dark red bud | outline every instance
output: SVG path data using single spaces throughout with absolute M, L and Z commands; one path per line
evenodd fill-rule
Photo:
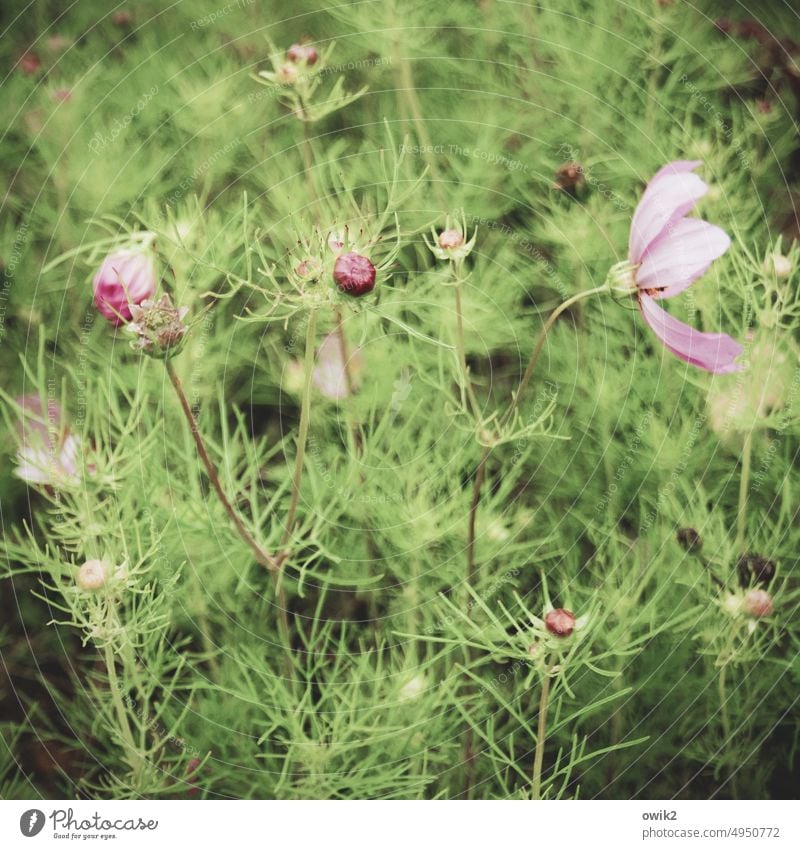
M 763 586 L 768 586 L 774 577 L 776 569 L 774 562 L 760 555 L 747 553 L 738 560 L 738 568 L 740 584 L 743 587 L 748 587 L 754 582 Z
M 544 620 L 547 630 L 552 634 L 556 636 L 563 637 L 569 636 L 573 632 L 576 622 L 576 617 L 572 612 L 566 609 L 554 609 L 547 613 Z
M 702 546 L 702 539 L 698 531 L 690 527 L 679 528 L 677 535 L 677 542 L 688 552 L 695 552 L 700 550 Z
M 370 292 L 375 287 L 376 269 L 372 262 L 366 257 L 355 252 L 349 252 L 338 257 L 335 263 L 333 273 L 334 279 L 341 291 L 355 297 L 360 297 Z

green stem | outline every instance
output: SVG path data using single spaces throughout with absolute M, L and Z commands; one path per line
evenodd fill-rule
M 440 171 L 433 154 L 433 146 L 425 123 L 417 93 L 410 60 L 402 54 L 400 37 L 394 37 L 394 63 L 399 72 L 399 90 L 403 101 L 410 116 L 423 151 L 423 157 L 432 177 L 432 187 L 437 203 L 444 210 L 447 202 L 443 191 Z M 398 32 L 403 32 L 397 20 L 397 11 L 395 7 L 392 14 L 395 27 Z
M 550 671 L 545 663 L 543 680 L 539 703 L 536 747 L 535 752 L 532 779 L 532 787 L 531 796 L 532 800 L 541 800 L 541 792 L 542 776 L 547 725 L 547 716 L 549 704 L 550 684 Z
M 461 378 L 462 405 L 466 397 L 477 420 L 480 415 L 480 408 L 471 383 L 467 366 L 464 330 L 462 298 L 462 287 L 463 281 L 461 277 L 459 264 L 453 264 L 456 318 L 456 342 Z
M 563 312 L 576 303 L 590 296 L 608 291 L 608 286 L 604 284 L 573 296 L 562 303 L 551 313 L 541 331 L 518 389 L 513 395 L 508 408 L 500 420 L 500 427 L 505 425 L 518 407 L 520 400 L 532 377 L 549 331 Z M 468 520 L 466 584 L 470 587 L 474 586 L 477 573 L 475 558 L 477 519 L 482 489 L 486 474 L 486 467 L 491 451 L 490 444 L 484 444 L 478 464 L 475 472 Z M 472 780 L 472 749 L 473 735 L 470 727 L 465 733 L 464 754 L 464 761 L 466 765 L 465 792 L 468 798 Z M 549 680 L 545 686 L 549 690 Z M 541 756 L 537 748 L 537 757 Z
M 114 707 L 128 762 L 132 770 L 134 786 L 139 786 L 141 771 L 144 764 L 144 758 L 135 742 L 123 700 L 116 671 L 116 662 L 110 641 L 104 648 L 104 658 L 112 701 Z M 109 619 L 111 615 L 111 608 L 109 608 Z
M 736 556 L 743 555 L 746 536 L 746 511 L 752 455 L 753 429 L 747 431 L 743 445 L 742 462 L 739 491 L 737 519 Z
M 530 358 L 525 372 L 517 390 L 513 395 L 508 407 L 499 422 L 500 428 L 506 424 L 519 406 L 520 400 L 531 380 L 549 332 L 562 313 L 576 303 L 593 295 L 608 291 L 608 285 L 604 285 L 576 294 L 559 305 L 551 314 L 540 332 L 538 339 Z M 476 535 L 477 513 L 480 502 L 481 491 L 485 476 L 485 467 L 492 448 L 488 445 L 484 445 L 474 479 L 472 497 L 469 514 L 467 549 L 467 579 L 470 583 L 475 573 L 474 554 Z
M 558 306 L 551 314 L 540 332 L 536 345 L 531 355 L 525 372 L 518 388 L 506 412 L 501 420 L 501 425 L 506 424 L 518 406 L 520 397 L 522 396 L 530 382 L 547 338 L 548 333 L 558 319 L 564 312 L 575 304 L 591 296 L 609 291 L 607 283 L 603 285 L 577 294 L 569 298 Z
M 730 717 L 728 704 L 726 672 L 727 674 L 727 663 L 723 663 L 720 669 L 718 680 L 718 694 L 720 706 L 720 712 L 723 734 L 722 751 L 726 752 L 728 747 L 732 741 Z M 737 798 L 738 794 L 736 770 L 731 775 L 731 788 L 733 797 Z
M 273 571 L 276 567 L 275 559 L 258 543 L 247 529 L 238 513 L 224 491 L 218 472 L 211 459 L 204 442 L 198 424 L 185 393 L 181 382 L 170 360 L 165 360 L 165 366 L 166 370 L 180 403 L 181 408 L 188 423 L 199 455 L 205 468 L 213 489 L 226 511 L 240 537 L 253 552 L 257 561 L 268 569 Z

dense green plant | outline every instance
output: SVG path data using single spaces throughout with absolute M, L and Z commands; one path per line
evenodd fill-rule
M 367 2 L 321 10 L 303 2 L 287 17 L 280 4 L 189 2 L 168 6 L 145 0 L 126 19 L 95 3 L 8 5 L 1 155 L 6 177 L 0 245 L 0 357 L 5 455 L 0 477 L 2 646 L 0 797 L 543 798 L 776 797 L 797 765 L 798 531 L 800 260 L 795 216 L 800 25 L 789 8 L 771 10 L 760 24 L 715 20 L 727 5 L 656 2 L 451 3 Z M 603 288 L 610 267 L 625 259 L 631 217 L 646 182 L 664 162 L 699 158 L 709 190 L 698 211 L 732 235 L 732 247 L 670 310 L 708 331 L 724 331 L 745 342 L 742 372 L 711 377 L 656 345 L 633 302 Z M 133 239 L 151 244 L 173 336 L 164 352 L 145 313 L 132 316 L 140 335 L 106 321 L 92 304 L 92 278 L 104 256 Z M 370 258 L 375 290 L 357 299 L 333 278 L 344 251 Z M 44 440 L 48 480 L 20 480 L 27 432 Z M 552 607 L 575 612 L 574 631 L 558 636 L 545 622 Z M 307 40 L 317 54 L 286 69 L 285 48 Z M 442 248 L 443 230 L 463 236 Z

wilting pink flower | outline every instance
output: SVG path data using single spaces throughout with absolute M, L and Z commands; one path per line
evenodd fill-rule
M 345 361 L 343 355 L 341 340 L 337 334 L 331 333 L 325 337 L 318 350 L 316 362 L 312 374 L 312 382 L 321 394 L 332 400 L 342 400 L 348 396 L 348 384 Z M 346 366 L 350 369 L 351 376 L 361 371 L 362 365 L 361 352 L 357 349 L 349 353 L 349 360 Z
M 31 484 L 55 487 L 77 484 L 80 480 L 81 452 L 81 442 L 79 437 L 71 433 L 64 420 L 60 406 L 54 401 L 49 401 L 45 409 L 38 394 L 19 397 L 16 402 L 20 409 L 20 423 L 17 428 L 19 443 L 16 459 L 17 465 L 13 474 Z
M 131 319 L 131 305 L 139 305 L 154 294 L 156 285 L 155 265 L 152 253 L 144 247 L 137 247 L 116 250 L 105 258 L 94 278 L 93 285 L 95 304 L 102 315 L 115 325 L 119 325 Z
M 629 240 L 629 260 L 614 267 L 611 274 L 613 284 L 620 284 L 625 291 L 636 293 L 643 318 L 667 349 L 684 361 L 713 373 L 723 374 L 739 370 L 740 365 L 733 361 L 742 353 L 742 346 L 726 334 L 701 332 L 672 317 L 657 304 L 657 300 L 680 294 L 706 272 L 713 261 L 723 255 L 730 245 L 730 239 L 722 229 L 697 218 L 686 217 L 697 202 L 708 190 L 708 185 L 693 172 L 701 163 L 697 161 L 675 161 L 663 166 L 650 181 L 634 213 Z

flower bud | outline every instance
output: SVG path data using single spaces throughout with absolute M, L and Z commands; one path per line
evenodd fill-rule
M 344 247 L 345 243 L 345 233 L 338 231 L 332 231 L 328 236 L 327 241 L 329 249 L 335 254 L 340 253 Z
M 585 179 L 583 167 L 577 162 L 571 161 L 562 164 L 556 171 L 553 187 L 571 194 L 577 189 L 584 185 Z
M 439 236 L 438 241 L 439 246 L 445 250 L 451 250 L 462 246 L 464 242 L 464 237 L 460 230 L 451 228 L 443 231 Z
M 679 528 L 677 535 L 677 543 L 688 552 L 698 552 L 702 547 L 702 539 L 698 531 L 690 527 Z
M 292 85 L 298 81 L 299 73 L 296 65 L 288 62 L 281 65 L 277 72 L 277 77 L 280 82 L 287 85 Z
M 349 252 L 338 257 L 335 263 L 333 274 L 335 281 L 342 292 L 355 297 L 360 297 L 370 292 L 375 287 L 376 269 L 372 262 L 366 257 L 355 252 Z
M 137 305 L 154 294 L 156 285 L 156 276 L 155 265 L 152 253 L 144 247 L 134 247 L 115 251 L 106 257 L 96 274 L 93 281 L 94 300 L 97 308 L 103 316 L 116 326 L 131 319 L 131 305 Z
M 297 43 L 290 46 L 286 53 L 287 60 L 296 64 L 304 64 L 312 67 L 318 60 L 318 55 L 317 51 L 313 46 Z
M 79 569 L 76 578 L 76 584 L 81 590 L 88 591 L 93 591 L 101 589 L 105 584 L 108 574 L 108 566 L 104 561 L 93 559 L 85 562 Z
M 134 20 L 133 14 L 128 10 L 122 9 L 115 12 L 112 16 L 112 21 L 116 26 L 124 28 L 129 27 L 133 24 Z
M 316 259 L 312 257 L 302 260 L 295 268 L 295 272 L 300 278 L 307 279 L 314 279 L 318 277 L 322 269 L 321 263 Z
M 22 72 L 27 75 L 33 75 L 41 68 L 41 61 L 38 55 L 32 51 L 28 51 L 22 55 L 18 61 L 17 65 Z
M 147 299 L 140 304 L 130 306 L 132 320 L 126 327 L 127 331 L 136 334 L 136 338 L 132 343 L 133 350 L 140 350 L 153 356 L 160 357 L 171 356 L 176 352 L 189 329 L 182 322 L 188 311 L 188 307 L 175 308 L 168 294 L 163 294 L 157 302 Z
M 742 587 L 748 587 L 754 582 L 766 587 L 774 578 L 776 567 L 774 562 L 757 554 L 746 553 L 738 560 L 738 570 L 740 583 Z
M 771 596 L 766 590 L 760 589 L 751 589 L 745 594 L 743 602 L 743 608 L 745 612 L 754 617 L 758 618 L 768 616 L 773 612 L 773 601 Z
M 779 253 L 773 253 L 765 259 L 764 264 L 766 272 L 773 272 L 777 278 L 787 278 L 791 275 L 793 268 L 792 264 L 789 258 Z
M 566 609 L 553 609 L 546 614 L 544 620 L 547 630 L 552 634 L 559 637 L 564 637 L 569 636 L 573 632 L 576 622 L 576 617 L 572 612 Z

